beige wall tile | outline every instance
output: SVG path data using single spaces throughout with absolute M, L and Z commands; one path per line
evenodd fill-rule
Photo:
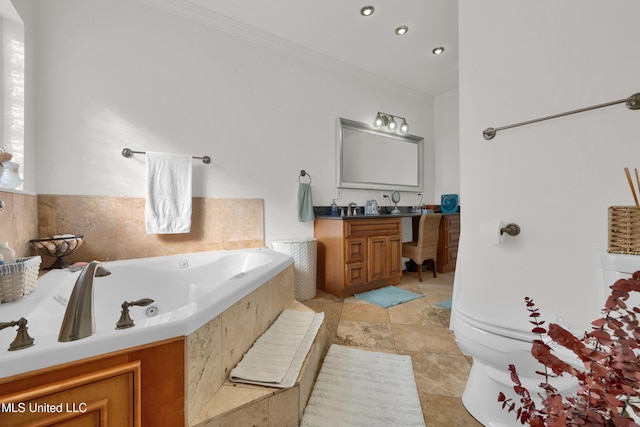
M 24 257 L 32 255 L 32 250 L 28 241 L 38 237 L 37 232 L 37 225 L 38 221 L 37 210 L 37 196 L 10 192 L 0 191 L 0 198 L 5 204 L 4 211 L 0 213 L 0 241 L 7 241 L 10 247 L 14 248 L 17 257 Z
M 265 388 L 224 385 L 220 391 L 223 391 L 216 401 L 217 405 L 207 407 L 206 409 L 196 421 L 195 427 L 235 427 L 242 426 L 269 427 L 268 421 L 269 411 L 268 399 L 266 397 L 272 392 Z M 253 402 L 247 406 L 246 402 Z M 210 420 L 203 422 L 200 420 Z
M 196 252 L 260 247 L 264 247 L 264 204 L 262 199 L 220 199 L 194 198 L 192 206 L 192 226 L 191 233 L 158 235 L 146 233 L 144 221 L 145 198 L 63 195 L 38 195 L 37 200 L 37 237 L 45 237 L 64 233 L 84 235 L 85 241 L 79 249 L 67 257 L 68 261 L 115 260 Z M 54 259 L 46 259 L 46 264 L 51 264 Z M 7 215 L 5 221 L 12 222 Z
M 210 398 L 222 385 L 224 381 L 222 369 L 222 336 L 220 316 L 217 316 L 195 332 L 187 337 L 187 413 L 187 424 L 190 425 L 196 417 L 203 409 Z
M 10 242 L 10 246 L 16 250 L 16 255 L 20 257 L 30 256 L 32 250 L 28 240 L 38 238 L 38 233 L 37 212 L 38 208 L 37 203 L 37 196 L 18 194 L 14 194 L 14 212 L 19 213 L 18 215 L 14 215 L 14 239 Z
M 268 424 L 269 427 L 298 427 L 299 423 L 298 416 L 298 403 L 299 385 L 275 394 L 268 399 L 268 409 L 269 413 Z
M 14 228 L 15 216 L 13 198 L 14 194 L 9 192 L 0 192 L 0 199 L 4 201 L 5 206 L 4 210 L 0 215 L 0 241 L 7 241 L 11 244 L 9 245 L 18 243 L 15 235 Z

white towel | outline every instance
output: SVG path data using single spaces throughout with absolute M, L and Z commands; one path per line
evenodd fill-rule
M 192 199 L 192 156 L 170 154 L 154 152 L 148 152 L 146 157 L 147 163 L 145 221 L 147 234 L 165 234 L 188 233 L 191 227 Z
M 324 313 L 316 313 L 312 311 L 300 311 L 289 309 L 285 309 L 263 335 L 258 338 L 236 367 L 231 370 L 230 381 L 282 388 L 289 388 L 294 386 L 307 356 L 323 322 Z

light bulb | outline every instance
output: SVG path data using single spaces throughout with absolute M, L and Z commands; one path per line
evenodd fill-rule
M 408 133 L 409 127 L 406 121 L 406 119 L 403 119 L 403 120 L 400 127 L 400 132 L 404 134 Z
M 409 29 L 407 26 L 401 26 L 397 28 L 396 27 L 395 33 L 398 35 L 403 35 L 407 33 Z
M 388 124 L 388 128 L 393 131 L 394 130 L 395 130 L 397 125 L 393 117 L 391 117 L 389 122 Z
M 380 114 L 381 113 L 378 113 L 374 121 L 374 126 L 377 127 L 381 127 L 383 123 L 383 120 Z
M 432 52 L 433 54 L 438 55 L 442 54 L 444 52 L 445 48 L 443 47 L 437 47 L 432 50 Z
M 360 12 L 363 16 L 369 16 L 373 14 L 375 10 L 376 9 L 372 6 L 366 6 L 362 8 Z

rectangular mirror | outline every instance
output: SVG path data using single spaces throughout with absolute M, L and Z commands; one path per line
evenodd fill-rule
M 424 139 L 419 136 L 395 134 L 376 129 L 372 126 L 343 118 L 339 118 L 336 123 L 336 157 L 337 187 L 342 188 L 408 191 L 423 192 L 423 167 Z

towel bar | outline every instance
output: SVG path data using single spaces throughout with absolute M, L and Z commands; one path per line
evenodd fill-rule
M 625 103 L 628 109 L 632 110 L 636 110 L 640 109 L 640 92 L 632 95 L 626 98 L 605 103 L 583 108 L 578 109 L 541 118 L 526 121 L 496 128 L 489 127 L 483 131 L 483 136 L 485 140 L 490 140 L 494 138 L 497 132 L 515 127 L 526 125 L 569 115 L 588 111 L 618 104 Z
M 137 154 L 143 154 L 147 155 L 145 151 L 135 151 L 128 148 L 124 148 L 121 153 L 123 157 L 127 158 L 132 157 L 134 153 Z M 203 163 L 208 164 L 211 162 L 211 158 L 208 156 L 196 157 L 198 156 L 191 156 L 195 159 L 196 159 L 202 160 Z

